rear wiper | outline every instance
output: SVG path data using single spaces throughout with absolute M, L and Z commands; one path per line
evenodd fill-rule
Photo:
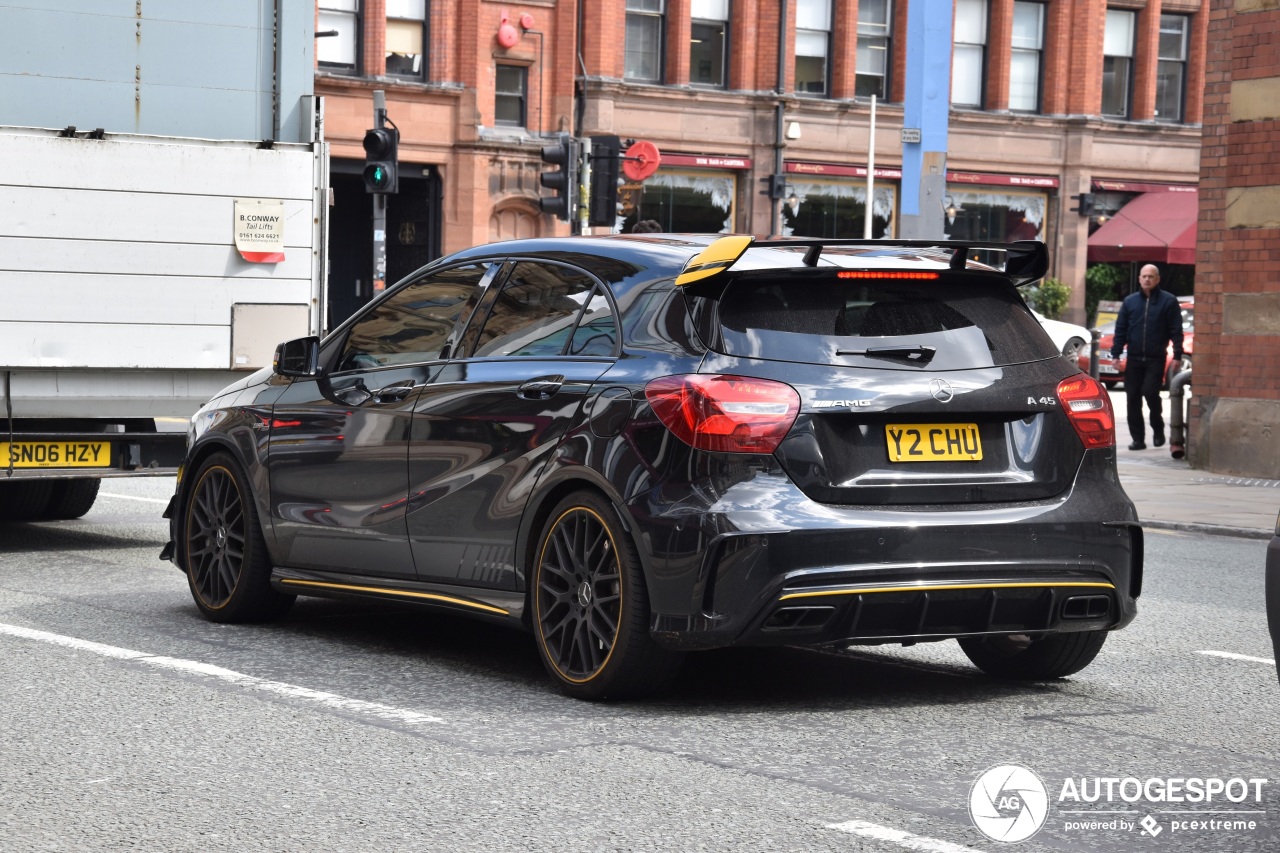
M 919 345 L 915 346 L 895 346 L 873 347 L 862 350 L 837 350 L 836 354 L 840 356 L 862 356 L 874 358 L 882 358 L 903 359 L 911 362 L 924 364 L 930 362 L 936 351 L 935 347 Z

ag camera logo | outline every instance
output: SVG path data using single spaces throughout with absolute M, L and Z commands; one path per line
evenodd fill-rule
M 970 791 L 969 812 L 974 825 L 988 837 L 998 842 L 1018 842 L 1028 839 L 1041 829 L 1047 819 L 1049 798 L 1044 782 L 1032 771 L 1019 765 L 997 765 L 984 772 L 975 782 Z

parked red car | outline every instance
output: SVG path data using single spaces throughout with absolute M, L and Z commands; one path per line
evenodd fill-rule
M 1170 380 L 1180 371 L 1190 369 L 1193 351 L 1194 331 L 1194 296 L 1179 296 L 1178 300 L 1182 315 L 1183 335 L 1183 358 L 1180 364 L 1174 364 L 1171 349 L 1166 351 L 1165 379 L 1162 387 L 1167 387 Z M 1113 359 L 1110 353 L 1114 338 L 1114 320 L 1098 328 L 1102 334 L 1099 344 L 1098 357 L 1099 379 L 1109 386 L 1122 382 L 1127 362 L 1127 350 L 1117 359 Z M 1087 347 L 1081 350 L 1078 359 L 1078 363 L 1081 369 L 1087 372 L 1089 368 L 1089 352 Z

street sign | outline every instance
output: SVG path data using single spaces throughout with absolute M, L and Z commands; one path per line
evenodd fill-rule
M 901 142 L 904 144 L 917 144 L 921 143 L 921 128 L 908 128 L 904 127 L 901 131 Z
M 641 140 L 630 146 L 625 153 L 622 168 L 625 175 L 632 181 L 643 181 L 654 173 L 659 168 L 661 157 L 656 145 L 646 140 Z

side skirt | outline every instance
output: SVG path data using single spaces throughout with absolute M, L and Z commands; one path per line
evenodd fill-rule
M 377 599 L 458 613 L 523 629 L 525 598 L 523 593 L 444 584 L 397 580 L 341 573 L 273 567 L 271 580 L 273 587 L 282 592 L 299 595 L 320 597 Z

